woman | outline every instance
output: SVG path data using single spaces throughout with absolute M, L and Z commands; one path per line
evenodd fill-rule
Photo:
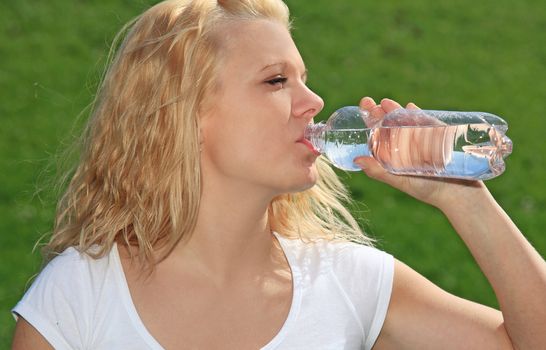
M 48 246 L 50 261 L 13 312 L 18 316 L 13 348 L 174 349 L 422 349 L 426 348 L 489 349 L 537 349 L 545 344 L 546 311 L 543 304 L 546 287 L 546 264 L 495 202 L 481 182 L 452 182 L 389 175 L 368 157 L 356 160 L 368 176 L 385 182 L 441 209 L 467 244 L 497 294 L 502 312 L 448 295 L 402 263 L 371 247 L 342 203 L 347 194 L 327 164 L 302 140 L 305 127 L 322 108 L 324 102 L 305 85 L 307 70 L 289 34 L 288 10 L 280 0 L 171 0 L 160 3 L 143 14 L 131 26 L 101 86 L 85 138 L 81 161 L 59 206 L 55 232 Z M 401 105 L 386 99 L 377 105 L 371 98 L 363 98 L 360 106 L 377 119 Z M 458 204 L 462 196 L 473 196 L 473 206 Z

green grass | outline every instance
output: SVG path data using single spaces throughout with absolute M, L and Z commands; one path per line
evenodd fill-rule
M 508 157 L 506 174 L 487 182 L 493 194 L 539 251 L 546 252 L 546 239 L 543 233 L 546 226 L 546 170 L 544 134 L 546 130 L 545 105 L 546 87 L 546 3 L 537 0 L 509 1 L 436 1 L 414 0 L 410 2 L 346 0 L 341 1 L 321 0 L 307 1 L 289 0 L 295 26 L 294 36 L 310 72 L 310 86 L 324 98 L 326 106 L 320 120 L 340 106 L 357 103 L 361 96 L 389 97 L 404 103 L 413 101 L 425 109 L 484 110 L 503 116 L 510 125 L 509 135 L 515 143 L 513 156 Z M 93 2 L 54 0 L 43 2 L 19 0 L 0 4 L 0 167 L 0 348 L 8 348 L 14 323 L 8 311 L 21 296 L 30 277 L 39 270 L 40 256 L 31 251 L 35 241 L 52 227 L 54 204 L 49 188 L 35 196 L 36 189 L 50 173 L 43 171 L 70 136 L 77 116 L 91 100 L 110 41 L 120 26 L 154 1 L 109 1 Z M 495 306 L 494 294 L 462 243 L 441 213 L 361 174 L 341 174 L 350 185 L 368 233 L 380 239 L 381 247 L 409 264 L 442 287 L 460 296 Z

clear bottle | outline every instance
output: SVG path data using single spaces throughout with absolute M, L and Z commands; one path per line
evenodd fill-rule
M 504 159 L 512 152 L 512 142 L 505 134 L 508 128 L 507 123 L 499 117 L 492 114 L 480 112 L 463 112 L 408 109 L 398 109 L 388 113 L 377 125 L 368 125 L 371 121 L 368 113 L 355 106 L 346 106 L 333 113 L 326 123 L 309 124 L 305 132 L 305 137 L 319 152 L 323 154 L 338 168 L 351 171 L 361 170 L 353 161 L 358 156 L 372 156 L 389 172 L 395 174 L 482 180 L 493 178 L 501 174 L 505 169 Z

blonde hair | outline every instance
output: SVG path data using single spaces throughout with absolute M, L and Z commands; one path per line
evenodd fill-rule
M 113 51 L 122 37 L 127 33 L 105 74 L 92 108 L 91 116 L 82 137 L 80 159 L 66 190 L 59 201 L 53 235 L 45 248 L 46 260 L 72 246 L 95 257 L 104 256 L 117 240 L 138 247 L 137 257 L 150 268 L 167 256 L 181 238 L 191 234 L 196 222 L 201 192 L 200 173 L 198 112 L 205 98 L 217 87 L 216 72 L 221 56 L 219 29 L 222 23 L 233 20 L 269 19 L 279 21 L 289 28 L 289 11 L 281 0 L 170 0 L 159 3 L 125 26 L 114 41 Z M 363 235 L 357 223 L 341 202 L 349 200 L 347 191 L 325 160 L 318 159 L 319 181 L 313 188 L 301 193 L 281 195 L 273 200 L 268 211 L 271 228 L 284 236 L 311 239 L 341 237 L 367 244 L 371 241 Z M 156 256 L 160 248 L 163 254 Z

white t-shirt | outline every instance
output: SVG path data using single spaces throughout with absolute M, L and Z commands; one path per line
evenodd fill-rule
M 287 239 L 275 233 L 286 256 L 293 275 L 293 294 L 291 307 L 287 318 L 279 333 L 261 350 L 284 349 L 371 349 L 383 325 L 391 294 L 393 277 L 394 259 L 389 255 L 376 249 L 347 242 L 331 242 L 323 240 L 311 243 Z M 70 248 L 54 259 L 44 268 L 22 299 L 11 312 L 21 315 L 41 333 L 55 349 L 163 349 L 146 328 L 139 317 L 131 298 L 116 245 L 107 256 L 97 260 Z

